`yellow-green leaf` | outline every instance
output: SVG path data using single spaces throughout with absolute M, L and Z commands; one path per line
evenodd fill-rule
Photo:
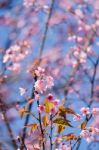
M 45 104 L 45 109 L 46 113 L 50 113 L 50 111 L 54 106 L 54 104 L 46 100 L 44 106 Z
M 77 140 L 77 136 L 75 134 L 71 133 L 66 135 L 65 134 L 62 138 L 67 140 L 65 141 L 76 140 Z
M 53 123 L 60 124 L 58 125 L 63 125 L 72 127 L 72 126 L 69 122 L 68 120 L 61 118 L 56 118 L 57 119 L 53 120 Z
M 49 121 L 48 116 L 43 116 L 42 121 L 45 128 L 49 123 Z
M 65 118 L 66 116 L 65 108 L 62 104 L 59 108 L 58 114 L 60 115 L 58 116 L 61 116 Z
M 63 132 L 63 131 L 65 128 L 65 126 L 63 125 L 58 125 L 57 133 L 58 132 L 59 133 Z
M 75 111 L 70 108 L 65 108 L 65 112 L 69 114 L 73 114 L 76 115 L 76 113 L 74 112 Z
M 87 124 L 87 122 L 85 120 L 81 125 L 81 129 L 85 129 Z
M 27 111 L 25 107 L 23 109 L 22 107 L 19 111 L 19 112 L 21 116 L 21 119 L 23 117 L 26 111 Z
M 66 116 L 66 114 L 71 114 L 75 115 L 77 114 L 73 111 L 75 110 L 71 110 L 73 109 L 67 107 L 66 109 L 62 104 L 59 108 L 59 110 L 58 114 L 63 117 L 65 118 Z
M 38 128 L 38 124 L 30 124 L 24 127 L 31 128 L 31 132 L 33 132 Z

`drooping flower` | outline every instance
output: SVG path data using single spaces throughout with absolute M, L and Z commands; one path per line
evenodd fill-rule
M 81 119 L 81 115 L 80 114 L 76 114 L 73 118 L 74 121 L 79 121 Z

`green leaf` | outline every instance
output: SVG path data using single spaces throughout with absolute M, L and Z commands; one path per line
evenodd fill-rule
M 58 125 L 57 133 L 58 132 L 59 133 L 63 132 L 63 131 L 65 128 L 65 126 L 63 125 Z
M 85 129 L 87 124 L 87 123 L 86 119 L 81 125 L 81 129 Z
M 66 118 L 66 115 L 65 108 L 62 104 L 59 108 L 58 114 L 60 115 L 58 116 L 61 116 L 65 118 Z
M 44 104 L 45 105 L 45 109 L 46 113 L 50 113 L 50 111 L 54 106 L 54 104 L 46 100 Z
M 45 128 L 49 123 L 49 121 L 48 116 L 43 116 L 42 121 Z
M 70 108 L 65 108 L 65 111 L 66 113 L 76 115 L 76 113 L 74 112 L 75 111 Z
M 66 109 L 63 105 L 59 107 L 59 113 L 58 114 L 63 117 L 66 118 L 66 114 L 71 114 L 76 115 L 76 114 L 72 109 L 67 107 Z
M 61 118 L 56 118 L 57 119 L 53 120 L 53 123 L 60 124 L 58 125 L 63 125 L 72 127 L 72 126 L 69 122 L 68 120 Z

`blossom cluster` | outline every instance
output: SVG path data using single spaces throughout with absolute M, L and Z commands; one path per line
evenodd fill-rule
M 80 136 L 86 139 L 87 142 L 90 142 L 94 140 L 94 135 L 99 135 L 99 129 L 97 128 L 92 127 L 85 129 L 81 131 Z
M 29 53 L 28 49 L 30 48 L 30 43 L 29 45 L 28 41 L 23 41 L 18 43 L 14 45 L 13 45 L 9 48 L 7 49 L 3 58 L 3 63 L 7 63 L 7 69 L 11 71 L 19 71 L 21 66 L 20 67 L 20 63 Z
M 80 110 L 81 114 L 76 114 L 78 115 L 74 116 L 73 120 L 75 121 L 79 121 L 80 120 L 82 116 L 91 115 L 92 114 L 94 116 L 99 115 L 99 108 L 95 107 L 93 107 L 91 111 L 90 111 L 88 107 L 82 107 Z
M 55 99 L 53 95 L 50 93 L 49 93 L 46 98 L 46 99 L 49 103 L 53 104 L 51 108 L 50 107 L 50 112 L 51 114 L 55 114 L 57 111 L 58 105 L 59 107 L 60 100 L 59 99 Z M 39 104 L 38 110 L 41 112 L 45 112 L 45 108 L 46 109 L 44 105 L 45 104 L 41 104 L 40 106 Z
M 94 116 L 99 114 L 99 108 L 95 107 L 91 109 L 93 110 L 91 112 L 88 107 L 82 107 L 80 110 L 82 114 L 82 115 L 86 115 L 91 114 Z
M 35 83 L 34 88 L 35 86 L 35 91 L 38 93 L 42 93 L 48 89 L 50 89 L 54 84 L 54 82 L 53 77 L 45 74 L 45 70 L 39 67 L 37 68 L 39 69 L 35 70 L 35 74 L 37 77 L 37 81 Z

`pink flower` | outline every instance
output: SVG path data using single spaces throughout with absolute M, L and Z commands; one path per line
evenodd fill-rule
M 92 110 L 92 114 L 94 115 L 98 115 L 99 113 L 99 108 L 94 107 Z
M 55 106 L 59 105 L 59 102 L 61 102 L 57 99 L 56 98 L 53 102 L 53 103 Z
M 49 76 L 46 77 L 47 88 L 52 88 L 50 87 L 54 86 L 54 82 L 53 77 Z
M 40 99 L 40 95 L 35 93 L 35 99 L 38 100 Z
M 81 119 L 81 115 L 77 114 L 78 115 L 74 116 L 73 120 L 75 121 L 79 121 Z
M 21 71 L 20 70 L 21 67 L 19 63 L 14 63 L 6 68 L 9 70 L 17 73 Z
M 56 113 L 56 109 L 55 108 L 51 108 L 50 112 L 51 110 L 51 114 L 55 114 Z
M 93 138 L 90 132 L 88 131 L 90 130 L 82 130 L 80 134 L 81 137 L 85 138 L 87 142 L 91 142 L 93 139 Z
M 89 108 L 87 107 L 82 107 L 80 110 L 83 115 L 86 115 L 90 113 L 89 110 Z
M 86 137 L 86 141 L 89 143 L 93 141 L 95 139 L 91 136 L 87 138 Z
M 54 100 L 53 99 L 53 95 L 51 93 L 47 95 L 47 99 L 50 101 Z
M 41 77 L 44 76 L 45 70 L 44 68 L 38 67 L 37 71 L 36 69 L 35 72 L 35 73 L 37 77 Z
M 53 86 L 54 85 L 53 80 L 54 79 L 50 76 L 48 76 L 42 75 L 44 76 L 41 75 L 35 83 L 35 86 L 34 84 L 35 89 L 38 93 L 42 93 Z
M 46 90 L 46 85 L 44 80 L 40 80 L 40 79 L 36 81 L 34 87 L 35 87 L 35 91 L 37 91 L 39 93 L 44 93 L 42 92 Z
M 39 144 L 34 144 L 34 150 L 40 150 L 40 148 Z
M 19 88 L 20 92 L 20 95 L 23 96 L 27 91 L 27 89 L 21 87 Z
M 61 149 L 62 150 L 71 150 L 71 147 L 64 144 L 62 144 Z
M 89 129 L 93 135 L 96 134 L 98 134 L 99 136 L 99 128 L 90 127 L 90 129 Z
M 44 112 L 45 108 L 44 105 L 39 105 L 38 109 L 39 111 L 40 112 Z

